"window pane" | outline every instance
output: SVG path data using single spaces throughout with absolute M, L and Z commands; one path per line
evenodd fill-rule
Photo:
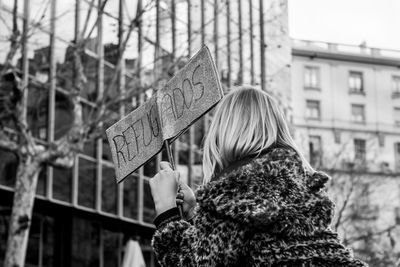
M 82 112 L 83 122 L 86 123 L 92 122 L 95 118 L 96 114 L 96 110 L 93 106 L 83 103 L 82 104 Z
M 309 139 L 309 144 L 310 160 L 310 164 L 314 167 L 321 167 L 322 161 L 321 163 L 322 158 L 322 154 L 321 137 L 319 136 L 310 136 Z
M 114 66 L 112 66 L 107 61 L 107 63 L 104 67 L 104 96 L 106 103 L 115 103 L 111 105 L 110 104 L 109 109 L 118 112 L 120 104 L 117 100 L 120 95 L 119 85 L 117 77 L 118 77 L 117 70 Z M 112 63 L 117 63 L 118 57 L 118 50 L 116 50 L 113 54 L 117 53 L 117 55 L 113 55 L 114 59 L 109 58 L 111 59 L 110 60 L 116 61 Z M 111 45 L 117 49 L 118 49 L 118 45 Z
M 15 103 L 15 97 L 19 98 L 21 94 L 18 88 L 18 80 L 17 75 L 15 75 L 11 72 L 6 72 L 0 79 L 0 107 L 1 121 L 2 127 L 6 128 L 15 129 L 16 127 L 13 117 L 16 109 Z M 1 72 L 5 71 L 0 63 L 0 70 Z M 1 39 L 0 41 L 0 50 L 1 48 Z
M 96 140 L 90 139 L 91 140 L 87 140 L 84 144 L 83 153 L 95 159 L 96 157 L 96 152 L 97 144 Z
M 106 129 L 107 129 L 112 125 L 118 121 L 120 117 L 118 114 L 114 113 L 110 113 L 106 120 L 103 123 L 102 141 L 103 145 L 102 154 L 102 159 L 107 161 L 112 162 L 112 155 L 110 145 L 107 138 L 106 133 Z
M 55 123 L 54 132 L 55 138 L 56 140 L 60 138 L 65 135 L 72 126 L 73 120 L 73 106 L 69 98 L 62 93 L 58 91 L 56 91 L 55 116 Z
M 112 213 L 116 213 L 117 207 L 117 185 L 115 177 L 115 173 L 114 168 L 108 167 L 103 165 L 102 170 L 102 210 L 106 212 Z
M 47 129 L 48 113 L 48 84 L 50 76 L 50 35 L 42 30 L 45 29 L 50 30 L 50 9 L 51 1 L 33 0 L 30 3 L 30 16 L 32 24 L 31 27 L 29 41 L 29 48 L 32 52 L 28 53 L 29 59 L 29 73 L 31 76 L 28 88 L 28 111 L 27 113 L 29 126 L 34 136 L 39 138 L 40 129 Z M 47 137 L 47 133 L 41 136 Z
M 54 219 L 47 216 L 43 218 L 42 227 L 42 240 L 43 248 L 42 261 L 42 265 L 43 267 L 47 267 L 54 266 L 55 240 L 55 232 Z
M 394 108 L 394 123 L 398 125 L 400 124 L 400 108 Z
M 36 190 L 36 194 L 44 196 L 46 192 L 46 188 L 47 174 L 47 167 L 45 166 L 43 166 L 40 171 L 38 177 L 37 187 Z
M 72 168 L 53 168 L 53 198 L 64 201 L 69 202 L 71 202 L 72 190 Z
M 85 84 L 84 85 L 85 90 L 81 90 L 80 92 L 80 96 L 90 101 L 95 101 L 97 97 L 97 78 L 98 60 L 95 58 L 85 53 L 81 56 L 83 68 L 84 75 L 86 76 L 87 80 Z M 91 48 L 89 49 L 93 49 L 96 45 L 95 39 L 91 39 L 90 41 L 89 39 L 87 46 Z
M 205 122 L 204 121 L 204 117 L 203 117 L 197 121 L 192 127 L 194 127 L 194 150 L 197 151 L 194 156 L 195 163 L 198 164 L 202 163 L 202 153 L 200 149 L 203 145 L 206 133 L 206 130 L 204 126 Z
M 149 177 L 153 177 L 157 172 L 156 167 L 157 155 L 156 155 L 148 162 L 144 165 L 143 172 L 145 176 Z
M 305 87 L 314 88 L 318 88 L 319 86 L 319 69 L 318 67 L 314 67 L 306 66 L 305 69 L 304 85 Z
M 0 214 L 0 240 L 5 240 L 3 241 L 5 242 L 0 242 L 0 264 L 2 264 L 2 259 L 4 261 L 7 244 L 5 241 L 8 237 L 8 232 L 10 217 L 11 211 L 11 207 L 9 206 L 3 206 L 3 204 L 0 204 L 0 208 L 2 211 Z
M 104 135 L 102 141 L 103 145 L 102 154 L 102 159 L 108 161 L 112 162 L 112 155 L 109 143 L 105 136 Z
M 349 76 L 349 88 L 351 92 L 362 92 L 363 90 L 363 74 L 360 72 L 358 72 L 350 71 Z
M 355 158 L 358 161 L 362 163 L 364 163 L 366 158 L 366 141 L 361 139 L 354 139 Z
M 187 131 L 187 132 L 180 136 L 179 141 L 174 141 L 177 143 L 176 147 L 178 150 L 178 159 L 176 163 L 177 169 L 180 173 L 181 175 L 181 179 L 187 183 L 188 183 L 189 167 L 188 168 L 190 154 L 189 143 L 189 131 Z
M 40 233 L 41 227 L 41 218 L 37 216 L 33 215 L 31 226 L 29 230 L 28 249 L 27 247 L 28 252 L 26 256 L 26 264 L 29 265 L 38 266 L 39 264 L 40 250 L 39 252 L 40 245 L 41 231 Z
M 395 156 L 394 154 L 395 160 L 395 171 L 398 172 L 400 171 L 400 143 L 396 143 L 394 144 L 394 148 Z
M 137 219 L 138 215 L 138 177 L 133 175 L 128 176 L 123 182 L 123 216 L 134 219 Z
M 181 165 L 187 165 L 189 160 L 189 141 L 190 143 L 189 136 L 189 131 L 186 131 L 184 134 L 179 137 L 179 141 L 175 141 L 177 142 L 177 146 L 176 146 L 179 150 L 178 156 L 178 161 L 177 163 Z
M 54 264 L 54 219 L 50 217 L 44 217 L 36 215 L 33 215 L 31 228 L 30 228 L 26 260 L 27 266 L 39 266 L 39 262 L 43 262 L 41 266 L 53 266 Z
M 56 37 L 54 44 L 54 54 L 57 65 L 57 69 L 56 74 L 57 79 L 56 84 L 63 89 L 69 91 L 73 88 L 74 84 L 74 49 L 73 42 L 75 38 L 75 4 L 76 4 L 74 0 L 66 0 L 62 1 L 58 1 L 56 9 L 55 31 Z
M 48 108 L 48 90 L 42 85 L 35 81 L 29 81 L 28 97 L 28 101 L 27 112 L 28 123 L 29 127 L 32 132 L 34 137 L 40 138 L 40 131 L 43 127 L 47 133 L 43 137 L 47 137 Z
M 79 158 L 79 166 L 78 199 L 78 204 L 84 206 L 92 208 L 96 207 L 95 206 L 96 180 L 96 163 L 92 161 L 87 160 L 83 158 Z
M 365 120 L 365 118 L 364 105 L 360 105 L 354 104 L 352 106 L 352 120 L 356 122 L 364 122 Z
M 306 103 L 306 115 L 308 118 L 319 119 L 320 117 L 320 102 L 315 100 L 307 100 Z
M 392 76 L 392 91 L 395 92 L 400 92 L 400 76 Z
M 72 253 L 71 266 L 78 267 L 95 267 L 99 266 L 100 246 L 100 227 L 97 223 L 77 218 L 74 218 L 73 222 L 72 237 Z
M 1 157 L 0 166 L 0 184 L 11 187 L 15 187 L 15 182 L 17 171 L 18 164 L 18 160 L 17 156 L 13 153 L 3 150 L 0 149 L 0 159 Z
M 143 221 L 152 223 L 155 217 L 155 208 L 153 200 L 151 193 L 151 188 L 150 190 L 149 182 L 146 180 L 144 180 L 144 186 L 143 191 L 144 197 L 143 201 L 144 205 L 143 210 Z
M 107 231 L 109 230 L 102 230 L 103 252 L 104 265 L 105 267 L 110 266 L 121 266 L 121 265 L 119 261 L 119 256 L 121 252 L 121 234 L 117 232 Z

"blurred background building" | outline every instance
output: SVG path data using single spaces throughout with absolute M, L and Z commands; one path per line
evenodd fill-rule
M 98 101 L 109 101 L 110 114 L 104 122 L 104 129 L 148 99 L 158 89 L 204 44 L 210 48 L 218 68 L 225 92 L 238 85 L 251 84 L 269 92 L 277 98 L 292 123 L 293 132 L 304 153 L 308 155 L 311 164 L 332 174 L 332 194 L 338 204 L 338 215 L 333 225 L 344 237 L 345 242 L 354 248 L 357 255 L 370 262 L 384 262 L 380 258 L 399 257 L 398 233 L 400 193 L 398 177 L 400 157 L 400 99 L 400 58 L 397 51 L 385 51 L 364 46 L 356 47 L 290 40 L 288 30 L 287 0 L 169 0 L 145 0 L 141 1 L 109 0 L 60 1 L 54 0 L 0 0 L 0 71 L 4 68 L 7 54 L 11 47 L 16 48 L 16 55 L 12 60 L 12 65 L 21 74 L 29 77 L 28 96 L 29 128 L 44 145 L 63 136 L 71 126 L 73 105 L 67 97 L 77 75 L 73 62 L 74 52 L 79 49 L 85 80 L 80 100 L 85 120 L 89 123 L 93 118 Z M 156 266 L 150 245 L 153 230 L 154 207 L 147 181 L 157 172 L 159 161 L 167 158 L 164 152 L 119 184 L 115 183 L 111 154 L 104 132 L 101 137 L 86 144 L 82 152 L 77 155 L 72 170 L 45 166 L 40 174 L 26 261 L 26 266 L 118 266 L 122 264 L 125 248 L 130 239 L 140 243 L 147 266 Z M 194 188 L 201 182 L 202 142 L 212 116 L 207 114 L 173 144 L 174 157 L 179 170 Z M 0 261 L 4 256 L 7 234 L 7 225 L 12 203 L 12 195 L 18 161 L 17 155 L 0 150 Z M 22 31 L 24 20 L 28 26 L 29 39 L 16 46 L 11 42 L 14 30 Z M 27 52 L 30 67 L 24 71 L 21 67 L 21 55 L 24 48 Z M 0 91 L 4 99 L 9 89 L 4 82 Z M 82 47 L 77 47 L 77 40 L 84 40 Z M 52 89 L 55 94 L 54 100 L 48 97 Z M 118 101 L 113 101 L 122 95 L 126 97 Z M 11 136 L 13 131 L 5 126 Z
M 292 90 L 293 124 L 296 130 L 296 139 L 308 157 L 312 166 L 326 171 L 332 175 L 331 194 L 336 203 L 336 220 L 332 226 L 342 234 L 343 240 L 353 248 L 357 254 L 374 266 L 394 266 L 395 259 L 399 258 L 400 245 L 395 241 L 399 239 L 400 207 L 400 183 L 399 179 L 400 155 L 400 98 L 399 94 L 400 84 L 400 51 L 372 48 L 362 44 L 358 46 L 298 40 L 292 40 Z

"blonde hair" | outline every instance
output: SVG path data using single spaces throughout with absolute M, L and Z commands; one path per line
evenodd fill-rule
M 273 144 L 294 149 L 298 153 L 302 160 L 303 165 L 309 172 L 315 172 L 303 155 L 298 149 L 291 135 L 284 115 L 277 103 L 270 95 L 263 91 L 249 86 L 244 86 L 235 89 L 225 97 L 219 104 L 216 111 L 204 144 L 203 159 L 203 172 L 204 176 L 203 183 L 207 183 L 215 173 L 225 168 L 231 163 L 237 160 L 250 156 L 257 156 Z

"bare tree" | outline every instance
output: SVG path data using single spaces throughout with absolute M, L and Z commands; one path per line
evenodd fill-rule
M 126 34 L 120 37 L 120 42 L 117 53 L 116 67 L 111 74 L 103 95 L 98 97 L 95 104 L 91 109 L 89 119 L 84 119 L 81 95 L 87 85 L 88 81 L 84 69 L 85 48 L 96 25 L 97 20 L 92 26 L 89 21 L 89 17 L 95 8 L 92 0 L 83 28 L 74 41 L 74 45 L 69 47 L 64 64 L 66 79 L 71 78 L 69 90 L 63 93 L 63 101 L 67 102 L 71 113 L 72 121 L 69 127 L 61 137 L 49 142 L 43 142 L 36 137 L 28 122 L 27 106 L 28 96 L 28 85 L 32 87 L 28 72 L 29 64 L 25 46 L 33 27 L 25 18 L 23 28 L 19 30 L 17 22 L 19 1 L 15 0 L 13 15 L 13 24 L 11 33 L 8 41 L 10 45 L 3 65 L 0 65 L 1 82 L 0 87 L 0 149 L 14 153 L 18 159 L 15 190 L 11 216 L 9 226 L 6 254 L 4 266 L 8 267 L 23 266 L 25 259 L 34 200 L 37 186 L 38 175 L 44 166 L 49 165 L 57 167 L 68 168 L 72 167 L 76 153 L 82 151 L 85 142 L 100 138 L 104 133 L 103 124 L 112 122 L 118 119 L 121 114 L 113 107 L 127 105 L 133 96 L 141 93 L 159 83 L 161 77 L 144 87 L 135 80 L 131 83 L 136 85 L 134 90 L 119 92 L 116 98 L 107 97 L 108 93 L 115 89 L 128 41 L 134 29 L 140 25 L 142 15 L 152 7 L 152 1 L 144 7 L 139 7 L 137 14 L 127 25 Z M 12 63 L 21 48 L 22 50 L 22 63 L 21 70 Z M 167 68 L 174 70 L 176 65 L 181 62 L 181 57 L 172 60 Z M 49 87 L 56 77 L 52 74 L 50 80 L 41 86 Z M 108 2 L 105 0 L 96 12 L 101 13 Z M 29 5 L 26 4 L 24 14 L 29 13 Z M 59 71 L 63 71 L 63 66 L 59 66 Z
M 386 193 L 382 189 L 388 179 L 394 179 L 389 174 L 385 173 L 373 172 L 367 167 L 378 163 L 371 161 L 361 161 L 348 156 L 349 146 L 350 142 L 344 142 L 334 155 L 334 160 L 328 161 L 327 158 L 323 161 L 332 163 L 324 169 L 332 176 L 330 187 L 330 194 L 336 205 L 335 217 L 332 226 L 335 231 L 339 232 L 345 245 L 352 248 L 356 256 L 367 262 L 372 266 L 395 266 L 396 262 L 400 256 L 400 251 L 396 250 L 396 239 L 400 233 L 400 228 L 398 224 L 398 219 L 389 217 L 390 218 L 382 223 L 382 216 L 387 216 L 394 213 L 393 205 L 382 205 L 379 199 Z M 370 152 L 374 150 L 373 146 L 369 146 L 365 149 Z M 372 137 L 366 142 L 371 144 L 376 137 Z M 397 199 L 393 199 L 391 203 L 396 203 Z

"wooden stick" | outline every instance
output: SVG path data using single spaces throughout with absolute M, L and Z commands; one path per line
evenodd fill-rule
M 176 167 L 172 152 L 170 145 L 170 141 L 169 140 L 165 140 L 164 143 L 167 152 L 167 156 L 173 170 L 176 170 Z M 183 206 L 182 204 L 178 204 L 179 213 L 182 219 L 184 219 L 183 212 Z M 178 188 L 178 192 L 182 191 L 181 190 L 180 179 L 180 175 L 178 179 L 179 183 Z

